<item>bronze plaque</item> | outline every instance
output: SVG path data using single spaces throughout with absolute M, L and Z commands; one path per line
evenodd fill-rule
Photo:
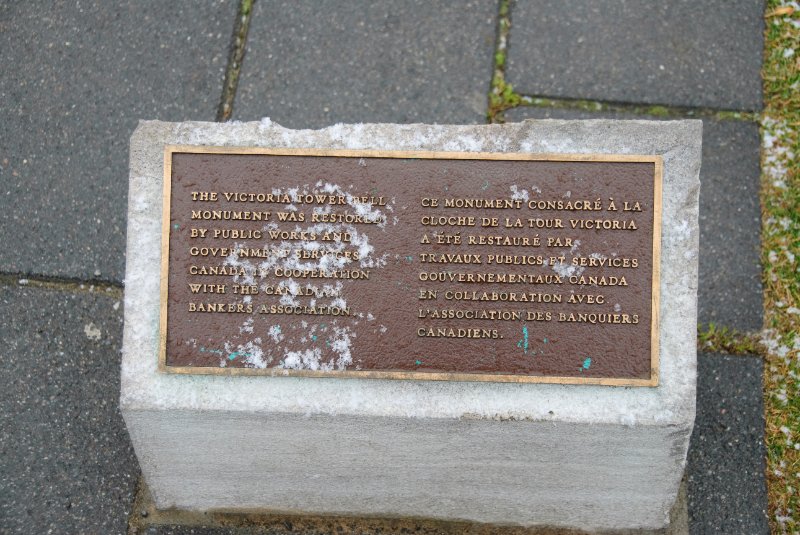
M 658 384 L 658 306 L 662 160 L 659 156 L 357 151 L 168 146 L 165 153 L 160 369 L 167 372 L 244 374 L 653 386 Z

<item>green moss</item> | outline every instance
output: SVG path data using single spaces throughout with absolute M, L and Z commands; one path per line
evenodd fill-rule
M 498 67 L 504 67 L 505 63 L 506 55 L 504 51 L 498 51 L 495 55 L 495 65 Z
M 509 12 L 509 6 L 510 2 L 508 0 L 504 0 L 500 2 L 499 13 L 500 17 L 507 17 Z
M 510 14 L 510 0 L 500 0 L 498 14 L 498 24 L 494 58 L 494 68 L 491 85 L 489 90 L 488 101 L 487 119 L 490 123 L 503 122 L 503 111 L 518 105 L 521 101 L 521 96 L 515 93 L 512 86 L 505 81 L 506 53 L 506 45 L 511 25 Z
M 670 110 L 663 106 L 651 106 L 645 110 L 645 114 L 650 115 L 657 117 L 668 117 L 670 114 Z
M 494 84 L 489 96 L 489 104 L 490 104 L 488 116 L 490 122 L 495 122 L 497 116 L 506 110 L 520 105 L 522 101 L 522 96 L 515 92 L 512 84 L 509 84 L 499 79 L 496 84 Z

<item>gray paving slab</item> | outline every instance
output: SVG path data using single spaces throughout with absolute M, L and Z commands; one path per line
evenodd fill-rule
M 353 0 L 278 0 L 255 3 L 234 111 L 234 119 L 252 120 L 268 117 L 284 126 L 296 128 L 318 128 L 339 122 L 454 123 L 485 123 L 488 91 L 492 73 L 497 6 L 495 2 L 480 0 L 453 2 L 442 0 L 384 0 L 368 2 Z
M 0 200 L 0 235 L 4 237 L 4 247 L 0 251 L 0 271 L 40 275 L 122 281 L 124 270 L 128 143 L 138 119 L 213 120 L 220 96 L 229 43 L 237 7 L 234 0 L 207 2 L 160 2 L 155 0 L 112 2 L 94 0 L 77 3 L 4 2 L 0 4 L 0 59 L 5 69 L 0 81 Z
M 712 323 L 744 331 L 760 331 L 763 323 L 763 311 L 760 254 L 760 207 L 759 203 L 760 165 L 760 143 L 757 123 L 743 121 L 704 119 L 703 148 L 700 202 L 700 240 L 698 313 L 700 323 Z M 528 118 L 584 119 L 599 118 L 634 119 L 656 119 L 652 117 L 623 113 L 599 112 L 531 107 L 519 107 L 506 112 L 507 121 L 518 121 Z
M 506 77 L 520 93 L 539 96 L 706 107 L 743 110 L 759 110 L 762 106 L 760 72 L 763 43 L 764 0 L 744 0 L 733 2 L 722 0 L 668 0 L 661 2 L 642 0 L 614 2 L 542 0 L 514 2 L 511 11 L 512 22 Z
M 688 505 L 691 534 L 740 534 L 757 535 L 769 533 L 765 477 L 764 414 L 762 390 L 763 363 L 760 357 L 701 354 L 698 359 L 697 416 L 688 456 Z
M 132 503 L 139 470 L 118 406 L 122 305 L 119 298 L 104 293 L 72 292 L 0 285 L 0 344 L 4 369 L 0 379 L 0 532 L 11 534 L 78 533 L 123 534 L 127 528 L 127 515 Z

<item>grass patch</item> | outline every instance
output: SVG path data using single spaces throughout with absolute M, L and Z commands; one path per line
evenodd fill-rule
M 494 64 L 494 69 L 489 93 L 487 119 L 489 123 L 504 123 L 503 111 L 519 105 L 521 101 L 521 96 L 515 92 L 512 85 L 505 80 L 505 73 L 507 54 L 507 43 L 511 25 L 510 12 L 510 0 L 501 0 L 499 4 L 497 36 L 495 47 Z
M 254 0 L 240 0 L 233 32 L 220 102 L 217 111 L 216 122 L 224 122 L 230 120 L 233 110 L 233 106 L 238 87 L 238 82 L 242 64 L 244 57 L 247 38 Z
M 739 355 L 750 354 L 764 355 L 764 347 L 761 342 L 760 337 L 748 333 L 744 333 L 725 327 L 720 327 L 713 323 L 711 323 L 706 326 L 698 325 L 698 351 L 725 353 Z
M 767 5 L 763 75 L 765 106 L 761 121 L 762 149 L 762 257 L 765 294 L 766 360 L 765 384 L 767 467 L 770 524 L 774 533 L 800 533 L 800 392 L 797 385 L 800 372 L 800 275 L 798 271 L 800 256 L 800 186 L 797 127 L 800 123 L 800 13 L 788 2 L 769 0 Z

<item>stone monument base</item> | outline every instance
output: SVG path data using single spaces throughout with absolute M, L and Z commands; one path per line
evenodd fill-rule
M 598 532 L 548 527 L 526 527 L 492 524 L 478 524 L 466 522 L 451 522 L 417 518 L 367 518 L 332 516 L 319 516 L 284 514 L 257 511 L 232 513 L 221 511 L 205 511 L 201 512 L 175 509 L 157 509 L 145 480 L 140 479 L 130 524 L 132 534 L 145 533 L 149 527 L 164 526 L 247 528 L 257 527 L 266 532 L 285 533 L 350 533 L 394 535 L 409 534 L 461 535 L 465 533 L 472 535 L 575 535 L 688 535 L 687 481 L 683 478 L 675 504 L 670 512 L 668 526 L 662 529 L 630 530 L 615 530 Z

